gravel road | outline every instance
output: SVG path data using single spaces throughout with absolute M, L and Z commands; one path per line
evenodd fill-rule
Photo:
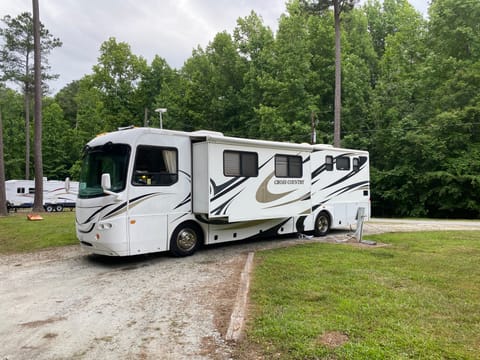
M 0 256 L 0 360 L 27 359 L 227 359 L 231 357 L 232 345 L 224 341 L 239 282 L 239 276 L 249 252 L 267 248 L 289 246 L 304 242 L 346 240 L 352 232 L 338 231 L 325 238 L 302 239 L 290 238 L 229 244 L 206 248 L 187 258 L 172 258 L 165 254 L 150 255 L 127 258 L 109 258 L 84 254 L 77 245 L 24 254 Z M 480 221 L 405 221 L 376 219 L 365 224 L 364 233 L 378 233 L 390 231 L 433 230 L 448 229 L 457 230 L 480 229 Z

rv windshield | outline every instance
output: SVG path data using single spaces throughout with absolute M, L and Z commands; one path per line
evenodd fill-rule
M 130 146 L 123 144 L 114 144 L 110 142 L 104 145 L 86 149 L 84 154 L 79 185 L 79 198 L 89 198 L 103 196 L 105 195 L 101 186 L 101 178 L 103 173 L 109 173 L 111 178 L 111 191 L 115 192 L 119 192 L 125 189 L 130 152 Z

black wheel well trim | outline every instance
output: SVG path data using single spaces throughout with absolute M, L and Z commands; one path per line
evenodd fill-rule
M 318 213 L 315 218 L 315 223 L 316 221 L 320 215 L 320 214 L 324 213 L 328 216 L 330 227 L 332 224 L 333 217 L 332 214 L 326 209 L 321 209 Z
M 189 225 L 195 229 L 197 231 L 200 238 L 200 245 L 204 245 L 205 241 L 205 234 L 203 229 L 201 225 L 197 222 L 191 219 L 179 223 L 172 232 L 170 237 L 170 241 L 168 242 L 169 246 L 169 251 L 170 249 L 170 243 L 173 235 L 178 229 L 186 227 Z

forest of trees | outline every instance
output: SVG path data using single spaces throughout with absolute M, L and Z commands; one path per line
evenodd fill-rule
M 157 107 L 169 108 L 162 121 L 165 128 L 189 131 L 200 129 L 220 131 L 227 135 L 295 142 L 309 142 L 311 137 L 311 116 L 316 116 L 318 143 L 333 143 L 335 72 L 335 36 L 333 11 L 307 12 L 300 0 L 290 0 L 275 32 L 265 26 L 260 16 L 253 12 L 245 18 L 239 18 L 233 33 L 219 32 L 205 48 L 196 47 L 181 69 L 173 69 L 159 54 L 149 63 L 141 56 L 133 54 L 129 45 L 114 38 L 106 39 L 99 50 L 98 61 L 91 73 L 67 85 L 53 96 L 45 96 L 43 102 L 43 158 L 44 176 L 57 179 L 78 176 L 82 149 L 86 142 L 99 133 L 130 125 L 159 127 Z M 405 0 L 371 0 L 341 14 L 342 76 L 341 146 L 369 150 L 371 157 L 372 214 L 380 216 L 478 217 L 480 213 L 480 21 L 480 2 L 476 0 L 432 0 L 427 20 Z M 3 126 L 6 179 L 25 178 L 25 114 L 23 93 L 0 84 L 0 104 Z

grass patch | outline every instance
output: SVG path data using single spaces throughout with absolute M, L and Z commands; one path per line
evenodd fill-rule
M 6 254 L 10 253 L 32 251 L 44 248 L 75 244 L 78 243 L 75 232 L 75 212 L 66 211 L 59 213 L 42 213 L 41 215 L 44 219 L 40 221 L 31 221 L 27 220 L 27 213 L 21 213 L 11 214 L 6 217 L 0 217 L 0 253 Z
M 248 358 L 251 351 L 265 358 L 290 359 L 460 359 L 479 359 L 480 349 L 480 232 L 439 232 L 382 234 L 368 239 L 390 244 L 386 247 L 364 248 L 354 246 L 318 243 L 256 253 L 256 266 L 251 287 L 252 318 L 247 325 L 247 337 L 239 353 L 239 358 Z

